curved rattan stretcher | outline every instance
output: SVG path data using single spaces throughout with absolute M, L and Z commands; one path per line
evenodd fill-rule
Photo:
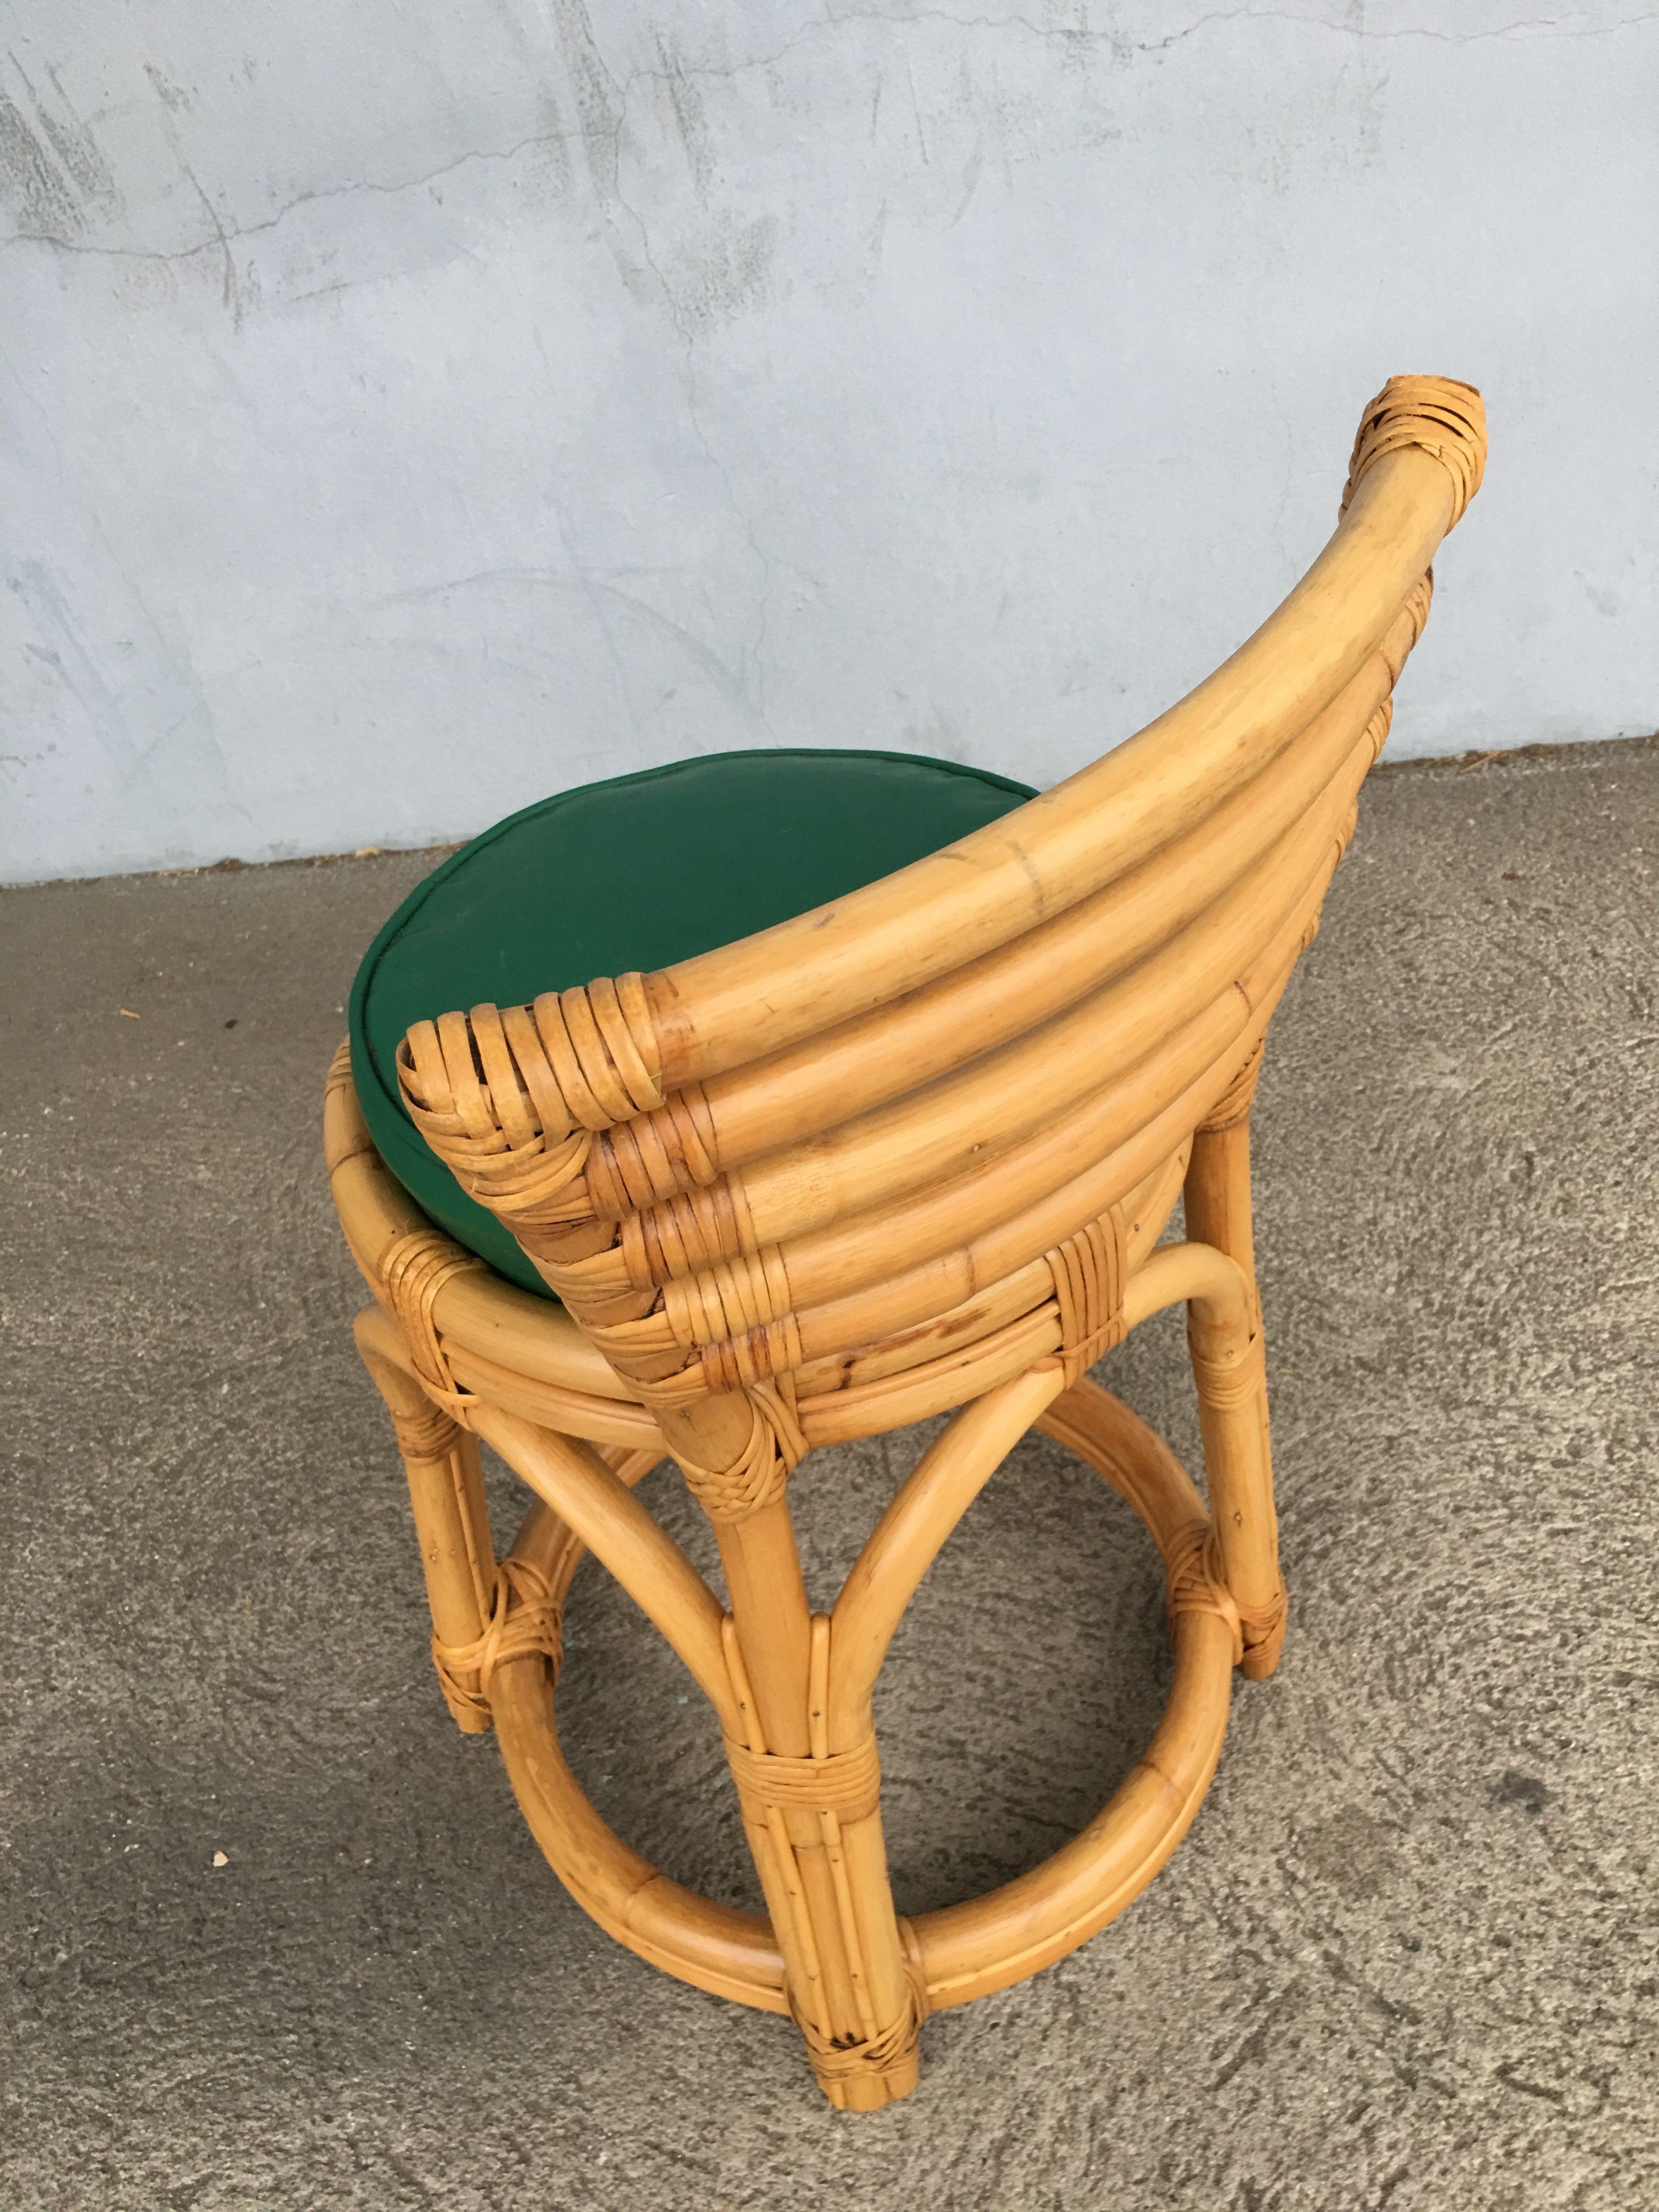
M 1284 1632 L 1249 1197 L 1249 1121 L 1264 1033 L 1351 832 L 1358 787 L 1388 733 L 1392 690 L 1429 611 L 1431 558 L 1480 482 L 1485 422 L 1469 386 L 1417 376 L 1393 380 L 1363 418 L 1336 534 L 1291 598 L 1213 678 L 1100 763 L 952 847 L 816 912 L 653 975 L 602 979 L 514 1008 L 442 1012 L 410 1030 L 398 1067 L 411 1117 L 465 1190 L 504 1222 L 562 1303 L 514 1288 L 425 1220 L 373 1151 L 341 1050 L 326 1090 L 326 1154 L 343 1231 L 375 1298 L 357 1322 L 358 1346 L 391 1411 L 410 1487 L 444 1696 L 464 1731 L 495 1729 L 520 1807 L 556 1872 L 584 1910 L 642 1957 L 700 1987 L 795 2019 L 824 2092 L 840 2107 L 873 2110 L 915 2086 L 919 2027 L 929 2012 L 1009 1984 L 1087 1940 L 1146 1884 L 1186 1831 L 1216 1766 L 1236 1668 L 1259 1680 L 1276 1665 Z M 871 1691 L 903 1607 L 956 1523 L 1019 1437 L 1036 1425 L 1097 1468 L 1139 1513 L 1165 1563 L 1176 1663 L 1170 1704 L 1149 1748 L 1096 1820 L 1043 1865 L 992 1894 L 906 1922 L 895 1914 L 885 1867 Z M 692 1896 L 629 1850 L 583 1798 L 560 1751 L 552 1708 L 565 1593 L 583 1550 L 592 1550 L 652 1619 L 708 1699 L 721 1728 L 766 1909 L 745 1913 Z M 956 1408 L 881 1518 L 827 1615 L 808 1607 L 786 1493 L 789 1474 L 813 1445 L 869 1436 Z M 1163 1444 L 1085 1370 L 1140 1319 L 1185 1301 L 1209 1504 Z M 634 1482 L 671 1455 L 715 1526 L 729 1610 L 633 1494 Z M 495 1559 L 479 1477 L 479 1438 L 514 1468 L 536 1498 L 506 1558 Z M 1184 1241 L 1158 1241 L 1184 1196 Z

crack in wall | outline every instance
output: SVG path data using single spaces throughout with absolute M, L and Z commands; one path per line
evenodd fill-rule
M 16 230 L 0 241 L 0 252 L 23 245 L 43 245 L 60 252 L 92 258 L 162 264 L 180 263 L 274 231 L 300 208 L 362 194 L 397 197 L 428 187 L 471 165 L 494 166 L 510 162 L 526 151 L 556 143 L 568 148 L 577 134 L 555 130 L 531 133 L 500 149 L 470 149 L 427 173 L 399 181 L 354 180 L 296 194 L 271 216 L 252 224 L 225 223 L 204 199 L 205 211 L 214 225 L 212 234 L 189 245 L 167 250 L 99 245 L 60 238 L 46 231 Z
M 637 226 L 640 217 L 616 191 L 614 169 L 635 89 L 641 84 L 659 83 L 671 92 L 690 78 L 726 81 L 778 66 L 809 38 L 860 24 L 901 33 L 917 22 L 936 23 L 966 31 L 1012 32 L 1072 52 L 1094 47 L 1120 57 L 1164 53 L 1220 24 L 1278 20 L 1361 45 L 1420 40 L 1462 46 L 1529 34 L 1570 40 L 1611 37 L 1659 21 L 1659 10 L 1645 10 L 1605 25 L 1583 24 L 1553 16 L 1531 16 L 1481 30 L 1457 33 L 1416 25 L 1384 32 L 1291 9 L 1248 6 L 1210 11 L 1179 30 L 1155 40 L 1126 40 L 1115 30 L 1042 23 L 1017 13 L 1001 16 L 960 15 L 938 8 L 917 9 L 900 17 L 870 9 L 837 11 L 808 20 L 773 51 L 724 64 L 676 59 L 670 66 L 641 66 L 619 79 L 604 62 L 588 26 L 589 56 L 618 100 L 613 114 L 602 100 L 586 110 L 579 131 L 544 130 L 525 135 L 502 148 L 469 149 L 431 170 L 399 181 L 353 180 L 296 194 L 270 216 L 251 224 L 225 223 L 186 167 L 212 227 L 211 234 L 178 248 L 154 249 L 88 243 L 45 228 L 17 228 L 0 240 L 0 252 L 29 244 L 92 258 L 155 264 L 179 263 L 270 234 L 300 208 L 358 194 L 395 196 L 423 189 L 471 165 L 500 166 L 538 146 L 582 144 L 602 159 L 594 185 L 601 198 L 616 198 Z M 592 82 L 591 72 L 573 65 L 581 107 L 580 82 Z

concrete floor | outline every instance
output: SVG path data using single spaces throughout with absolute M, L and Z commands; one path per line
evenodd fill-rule
M 5 1942 L 17 1952 L 0 2202 L 18 2212 L 300 2212 L 300 2208 L 1098 2208 L 1251 2212 L 1644 2212 L 1659 2201 L 1654 1511 L 1659 1196 L 1659 750 L 1631 746 L 1382 774 L 1273 1038 L 1258 1114 L 1260 1222 L 1292 1638 L 1279 1678 L 1242 1688 L 1215 1788 L 1174 1862 L 1121 1922 L 1053 1972 L 927 2027 L 921 2094 L 873 2119 L 836 2117 L 818 2100 L 789 2029 L 666 1981 L 611 1944 L 568 1903 L 521 1827 L 491 1744 L 453 1731 L 428 1672 L 419 1575 L 388 1428 L 348 1342 L 360 1289 L 335 1235 L 318 1155 L 318 1095 L 356 957 L 430 855 L 50 887 L 3 897 L 4 1379 L 16 1472 L 7 1491 Z M 921 1908 L 1009 1877 L 1088 1817 L 1152 1727 L 1166 1676 L 1157 1576 L 1135 1523 L 1051 1446 L 1027 1444 L 925 1585 L 890 1663 L 881 1708 L 900 1905 Z M 713 1732 L 645 1624 L 590 1564 L 575 1586 L 561 1711 L 574 1763 L 617 1827 L 682 1879 L 737 1897 L 749 1881 Z M 811 1578 L 828 1592 L 904 1465 L 903 1441 L 821 1454 L 796 1481 Z M 1164 1316 L 1106 1363 L 1106 1377 L 1191 1455 L 1179 1318 Z M 683 1492 L 659 1472 L 648 1494 L 695 1544 Z

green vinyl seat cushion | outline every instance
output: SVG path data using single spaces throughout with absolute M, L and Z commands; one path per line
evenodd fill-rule
M 506 1007 L 541 994 L 636 969 L 647 973 L 753 933 L 883 877 L 1005 815 L 1034 795 L 1030 787 L 992 774 L 921 757 L 875 751 L 775 750 L 703 757 L 561 793 L 508 817 L 456 852 L 417 886 L 383 927 L 357 969 L 349 1012 L 354 1086 L 379 1155 L 427 1216 L 518 1285 L 551 1296 L 504 1226 L 466 1194 L 417 1133 L 401 1101 L 395 1067 L 398 1048 L 411 1023 L 489 1001 Z

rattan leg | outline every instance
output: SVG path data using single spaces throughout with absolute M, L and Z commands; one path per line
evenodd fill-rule
M 1220 1126 L 1208 1124 L 1195 1133 L 1183 1188 L 1187 1236 L 1226 1253 L 1242 1268 L 1259 1309 L 1255 1269 L 1250 1147 L 1250 1115 L 1248 1107 L 1239 1119 Z
M 407 1478 L 433 1623 L 434 1662 L 450 1711 L 464 1733 L 484 1733 L 490 1726 L 488 1705 L 465 1665 L 450 1664 L 452 1657 L 477 1649 L 491 1621 L 495 1594 L 495 1565 L 483 1488 L 477 1441 L 428 1399 L 414 1379 L 374 1347 L 373 1338 L 386 1328 L 386 1318 L 377 1305 L 362 1314 L 356 1333 L 361 1356 L 390 1411 Z
M 1255 1088 L 1253 1064 L 1243 1103 L 1196 1133 L 1184 1188 L 1188 1237 L 1224 1253 L 1238 1265 L 1248 1293 L 1248 1309 L 1242 1313 L 1231 1301 L 1195 1299 L 1189 1309 L 1188 1339 L 1198 1394 L 1212 1505 L 1226 1580 L 1239 1607 L 1245 1639 L 1242 1670 L 1251 1679 L 1265 1679 L 1278 1665 L 1285 1635 L 1285 1602 L 1279 1562 L 1272 1477 L 1264 1340 L 1254 1262 L 1249 1143 L 1249 1093 Z
M 879 1776 L 873 1735 L 841 1745 L 830 1736 L 831 1621 L 810 1613 L 784 1485 L 788 1449 L 758 1408 L 744 1449 L 725 1468 L 708 1465 L 732 1440 L 729 1404 L 707 1419 L 668 1416 L 664 1425 L 715 1527 L 732 1607 L 723 1632 L 732 1690 L 745 1740 L 726 1742 L 750 1845 L 785 1966 L 786 1991 L 823 2093 L 840 2109 L 875 2111 L 915 2087 L 921 2004 L 906 1963 L 890 1893 L 878 1805 Z

